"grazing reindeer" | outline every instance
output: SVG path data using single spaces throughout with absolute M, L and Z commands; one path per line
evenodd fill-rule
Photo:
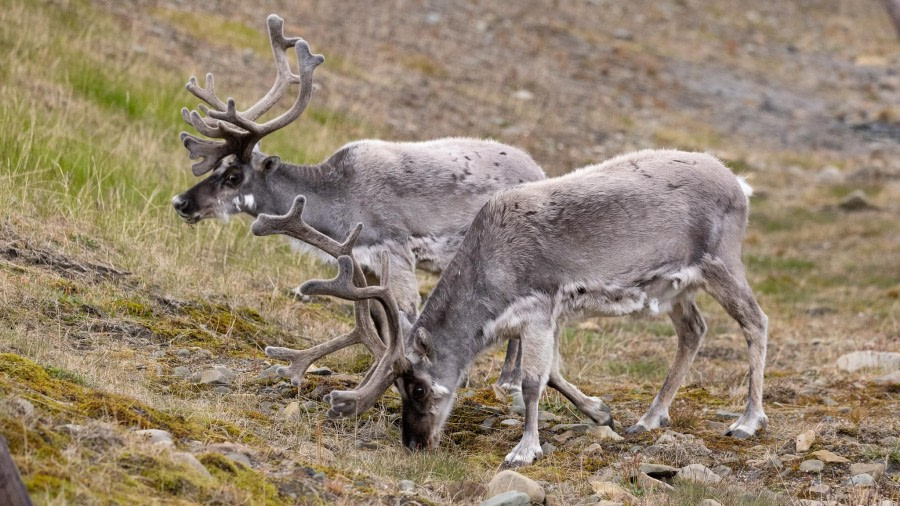
M 707 291 L 739 324 L 748 343 L 750 374 L 748 403 L 742 416 L 729 427 L 729 436 L 748 438 L 768 423 L 762 407 L 762 387 L 767 338 L 767 317 L 760 309 L 745 278 L 740 255 L 748 214 L 750 188 L 713 157 L 697 153 L 646 150 L 632 153 L 549 180 L 526 184 L 496 194 L 481 210 L 466 235 L 465 240 L 411 328 L 392 322 L 390 339 L 376 371 L 361 389 L 330 393 L 331 414 L 351 415 L 367 408 L 384 392 L 379 389 L 395 380 L 403 401 L 402 423 L 403 443 L 412 449 L 435 444 L 451 409 L 460 379 L 482 349 L 503 338 L 518 338 L 522 351 L 522 391 L 526 408 L 523 440 L 504 459 L 508 465 L 522 465 L 542 456 L 537 429 L 538 399 L 547 384 L 553 385 L 577 405 L 585 396 L 561 377 L 559 350 L 560 321 L 580 315 L 669 314 L 679 339 L 673 366 L 648 411 L 627 432 L 632 433 L 650 430 L 668 424 L 668 409 L 697 351 L 707 327 L 693 299 L 700 289 Z M 350 257 L 339 258 L 340 274 L 335 280 L 307 282 L 302 289 L 358 301 L 374 297 L 389 313 L 395 309 L 388 289 L 354 287 Z
M 313 55 L 304 39 L 284 37 L 282 19 L 274 14 L 267 19 L 277 78 L 270 91 L 258 102 L 244 111 L 238 111 L 233 98 L 223 102 L 216 94 L 212 74 L 208 74 L 205 89 L 192 76 L 185 88 L 204 102 L 199 112 L 182 109 L 182 118 L 208 139 L 182 132 L 181 138 L 192 159 L 203 158 L 191 168 L 197 177 L 212 171 L 210 176 L 172 200 L 173 207 L 187 223 L 243 212 L 255 217 L 261 213 L 282 214 L 289 210 L 296 196 L 304 195 L 308 204 L 305 218 L 311 227 L 330 238 L 345 237 L 358 221 L 366 225 L 353 250 L 364 272 L 378 277 L 376 257 L 386 251 L 393 273 L 390 287 L 396 296 L 400 310 L 415 316 L 420 301 L 415 272 L 416 267 L 438 273 L 450 262 L 474 216 L 493 193 L 516 184 L 544 179 L 544 172 L 524 151 L 492 141 L 452 138 L 423 142 L 396 143 L 370 140 L 349 143 L 318 165 L 295 165 L 282 162 L 278 156 L 267 156 L 259 150 L 259 140 L 296 120 L 309 104 L 314 90 L 312 73 L 325 59 L 320 55 Z M 256 122 L 276 104 L 294 83 L 299 85 L 299 93 L 293 105 L 281 115 L 264 123 Z M 511 343 L 500 381 L 506 383 L 514 382 L 517 347 Z M 292 72 L 286 50 L 295 47 L 299 63 L 299 75 Z M 306 367 L 292 369 L 292 380 L 298 382 Z

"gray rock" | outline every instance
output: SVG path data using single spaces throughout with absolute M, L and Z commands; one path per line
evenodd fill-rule
M 335 373 L 327 367 L 321 367 L 313 365 L 308 368 L 306 372 L 307 374 L 323 376 L 333 375 Z
M 722 504 L 717 501 L 713 499 L 707 498 L 708 499 L 703 499 L 699 504 L 698 506 L 722 506 Z
M 512 470 L 504 470 L 494 476 L 487 487 L 487 496 L 493 497 L 505 492 L 512 491 L 522 492 L 526 494 L 531 501 L 539 504 L 544 502 L 545 496 L 545 491 L 538 483 Z
M 272 381 L 276 380 L 280 378 L 280 376 L 277 372 L 277 369 L 281 366 L 277 365 L 272 365 L 261 371 L 257 376 L 257 380 L 262 381 Z
M 583 449 L 582 455 L 589 456 L 598 456 L 602 454 L 602 446 L 598 443 L 593 443 Z
M 694 481 L 699 483 L 712 484 L 720 482 L 722 478 L 711 470 L 701 464 L 690 464 L 678 470 L 677 476 L 683 479 Z
M 867 474 L 876 480 L 880 478 L 885 473 L 885 464 L 881 463 L 855 463 L 850 465 L 850 475 L 854 476 L 862 474 Z
M 841 182 L 844 178 L 840 170 L 836 167 L 832 165 L 829 165 L 820 170 L 816 175 L 815 178 L 818 182 L 825 183 L 837 183 Z
M 559 444 L 563 444 L 567 441 L 575 437 L 575 432 L 571 431 L 566 431 L 562 433 L 554 435 L 551 439 L 555 442 Z
M 641 472 L 633 480 L 640 486 L 642 490 L 654 492 L 659 491 L 669 492 L 674 491 L 674 487 L 666 483 Z
M 842 210 L 849 211 L 859 211 L 876 208 L 869 200 L 868 196 L 861 190 L 855 190 L 841 200 L 838 205 Z
M 189 368 L 184 366 L 178 366 L 173 369 L 173 376 L 177 378 L 185 378 L 191 375 Z
M 580 435 L 585 434 L 592 428 L 596 427 L 596 425 L 585 423 L 578 423 L 576 424 L 561 424 L 555 425 L 552 429 L 552 431 L 558 433 L 572 430 L 571 431 L 575 434 Z
M 669 434 L 663 434 L 659 436 L 655 443 L 657 445 L 673 444 L 676 440 L 675 437 Z
M 871 475 L 864 473 L 855 475 L 850 478 L 849 483 L 851 485 L 859 487 L 866 487 L 873 486 L 875 482 L 874 478 Z
M 803 453 L 807 452 L 810 448 L 815 439 L 816 434 L 814 430 L 810 429 L 803 432 L 797 435 L 795 439 L 795 448 L 798 453 Z
M 830 490 L 830 486 L 826 484 L 820 484 L 822 483 L 810 486 L 808 490 L 809 494 L 814 497 L 825 497 L 829 494 Z
M 556 446 L 551 443 L 547 442 L 546 442 L 541 445 L 541 449 L 544 457 L 548 456 L 555 452 L 557 448 L 556 447 Z
M 223 455 L 227 458 L 248 468 L 252 468 L 251 462 L 249 457 L 242 453 L 227 453 Z
M 203 384 L 224 385 L 228 386 L 236 376 L 234 372 L 223 366 L 217 366 L 203 371 L 193 377 L 195 383 Z
M 900 369 L 900 352 L 881 352 L 868 350 L 866 351 L 859 351 L 846 354 L 839 357 L 836 363 L 838 369 L 850 372 L 866 368 L 879 368 L 893 371 Z
M 152 444 L 171 445 L 173 444 L 172 434 L 167 431 L 159 429 L 147 429 L 135 431 L 135 434 L 143 437 L 147 441 Z
M 181 358 L 189 358 L 191 354 L 190 350 L 182 348 L 176 351 L 176 355 Z
M 733 472 L 731 468 L 725 465 L 717 465 L 711 470 L 721 477 L 725 477 L 730 476 Z
M 214 387 L 213 392 L 220 395 L 226 395 L 231 393 L 232 392 L 231 388 L 228 387 L 223 385 L 219 385 L 219 386 Z
M 624 28 L 621 28 L 614 30 L 613 35 L 616 39 L 630 41 L 634 40 L 633 33 L 628 30 Z
M 193 471 L 207 478 L 212 478 L 211 474 L 208 470 L 193 454 L 185 452 L 173 452 L 171 455 L 172 460 L 176 463 L 184 465 Z
M 885 374 L 874 380 L 875 383 L 887 386 L 900 386 L 900 370 Z
M 799 469 L 801 472 L 814 473 L 818 473 L 824 471 L 824 462 L 820 460 L 816 459 L 813 459 L 804 461 L 800 464 Z
M 214 356 L 213 355 L 210 351 L 203 349 L 199 349 L 194 352 L 194 357 L 201 360 L 206 359 L 210 359 Z
M 35 412 L 35 408 L 31 402 L 25 399 L 17 397 L 12 402 L 14 407 L 16 411 L 19 415 L 27 418 L 33 416 Z
M 493 417 L 491 417 L 486 419 L 480 424 L 480 428 L 483 430 L 488 430 L 492 429 L 497 422 L 497 418 Z
M 501 425 L 506 426 L 508 427 L 521 425 L 523 423 L 519 420 L 515 419 L 505 419 L 500 422 Z
M 619 435 L 611 428 L 608 426 L 602 425 L 594 428 L 591 432 L 592 438 L 599 440 L 607 440 L 620 441 L 624 439 L 623 437 Z
M 509 491 L 494 496 L 487 500 L 480 502 L 481 506 L 531 506 L 532 502 L 527 494 L 519 491 Z
M 398 483 L 398 489 L 402 492 L 412 492 L 415 490 L 416 486 L 415 482 L 411 480 L 400 480 Z
M 302 410 L 298 401 L 294 401 L 289 403 L 280 411 L 276 417 L 277 419 L 286 421 L 289 420 L 293 420 L 299 418 Z
M 534 99 L 534 94 L 526 89 L 519 89 L 512 94 L 512 98 L 523 101 L 529 101 Z
M 678 471 L 678 469 L 668 465 L 648 463 L 643 463 L 640 467 L 640 472 L 644 473 L 656 479 L 667 478 L 674 478 Z
M 447 494 L 450 500 L 455 503 L 470 501 L 473 501 L 481 497 L 485 494 L 486 490 L 485 486 L 479 483 L 472 481 L 450 482 L 446 488 Z

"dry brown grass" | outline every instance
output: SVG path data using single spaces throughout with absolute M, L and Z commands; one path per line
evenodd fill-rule
M 479 358 L 438 451 L 412 455 L 399 447 L 397 395 L 358 421 L 327 421 L 323 403 L 309 405 L 295 421 L 278 420 L 278 408 L 354 377 L 313 378 L 298 392 L 255 378 L 268 365 L 259 347 L 266 344 L 308 345 L 347 329 L 347 306 L 332 302 L 301 305 L 285 295 L 287 289 L 328 269 L 294 253 L 279 239 L 251 239 L 245 219 L 183 227 L 169 208 L 168 197 L 192 183 L 178 138 L 178 110 L 191 102 L 180 87 L 187 75 L 215 71 L 222 89 L 243 100 L 267 88 L 270 72 L 261 26 L 269 7 L 328 57 L 320 76 L 323 87 L 307 116 L 265 146 L 294 162 L 317 161 L 347 141 L 366 136 L 419 139 L 444 135 L 491 135 L 525 146 L 553 174 L 627 149 L 663 144 L 715 151 L 756 187 L 745 253 L 750 280 L 771 323 L 765 400 L 771 426 L 753 442 L 732 441 L 707 428 L 717 410 L 740 411 L 746 394 L 745 344 L 736 325 L 706 296 L 699 301 L 711 330 L 671 412 L 675 430 L 702 437 L 712 454 L 698 457 L 689 449 L 644 460 L 728 464 L 736 473 L 715 490 L 682 484 L 674 496 L 641 495 L 644 504 L 693 504 L 707 496 L 727 504 L 771 504 L 763 489 L 780 492 L 779 503 L 805 498 L 811 478 L 796 471 L 796 460 L 780 473 L 752 468 L 745 461 L 785 453 L 797 432 L 813 426 L 820 435 L 813 449 L 829 448 L 858 462 L 882 458 L 900 466 L 900 449 L 877 444 L 883 437 L 898 434 L 898 391 L 869 383 L 877 371 L 840 374 L 831 366 L 840 354 L 857 349 L 900 351 L 898 186 L 894 164 L 896 141 L 874 146 L 842 136 L 840 149 L 807 144 L 776 145 L 771 136 L 731 130 L 718 109 L 695 106 L 682 86 L 664 84 L 679 68 L 702 64 L 777 84 L 796 81 L 800 92 L 866 109 L 883 95 L 852 80 L 820 87 L 820 59 L 849 61 L 861 54 L 900 60 L 889 27 L 873 5 L 845 2 L 810 10 L 782 2 L 763 2 L 753 17 L 735 2 L 717 2 L 688 20 L 689 1 L 596 5 L 590 2 L 566 5 L 551 16 L 529 4 L 486 3 L 439 10 L 439 24 L 423 22 L 431 7 L 403 0 L 383 9 L 361 9 L 330 1 L 264 7 L 232 0 L 178 7 L 156 2 L 20 1 L 0 1 L 0 41 L 7 50 L 0 59 L 0 352 L 28 358 L 45 370 L 56 386 L 48 390 L 8 371 L 0 373 L 0 393 L 32 401 L 38 416 L 25 420 L 4 402 L 0 420 L 36 501 L 52 504 L 156 501 L 291 502 L 290 492 L 314 502 L 396 501 L 396 480 L 414 479 L 419 496 L 442 503 L 448 483 L 466 479 L 486 484 L 520 434 L 518 428 L 478 428 L 503 407 L 489 390 L 503 359 L 498 350 Z M 568 376 L 588 392 L 608 399 L 620 426 L 630 424 L 645 410 L 666 372 L 675 339 L 667 320 L 605 320 L 590 321 L 568 330 L 562 346 Z M 568 503 L 589 494 L 588 478 L 609 469 L 618 474 L 636 464 L 630 447 L 652 445 L 656 433 L 604 445 L 602 456 L 585 458 L 577 443 L 521 471 L 549 483 L 547 490 Z M 162 451 L 139 442 L 130 431 L 150 409 L 179 420 L 177 449 L 201 452 L 206 443 L 237 441 L 250 447 L 256 470 L 240 470 L 206 456 L 214 479 L 191 478 Z M 240 372 L 230 394 L 220 395 L 173 378 L 172 369 L 182 364 L 196 370 L 220 362 Z M 123 442 L 98 449 L 57 429 L 62 423 L 93 424 L 98 419 L 114 422 L 109 430 Z M 868 166 L 887 169 L 888 177 L 822 184 L 815 172 L 833 163 L 846 175 Z M 110 265 L 131 274 L 106 276 L 27 258 L 38 250 L 70 263 Z M 856 187 L 866 190 L 879 210 L 846 214 L 834 205 Z M 542 406 L 570 422 L 579 417 L 560 395 L 549 392 Z M 348 350 L 325 362 L 340 373 L 360 362 L 361 350 Z M 75 405 L 114 392 L 122 402 L 87 411 Z M 818 478 L 843 491 L 846 470 L 838 466 Z M 871 496 L 897 497 L 896 477 L 883 479 Z M 213 357 L 180 359 L 173 352 L 181 347 L 209 349 Z M 784 131 L 804 126 L 799 112 L 784 120 Z M 511 98 L 519 88 L 535 93 L 532 102 Z M 848 490 L 846 501 L 866 502 L 860 491 Z M 613 34 L 620 25 L 632 31 L 633 41 Z M 175 308 L 181 301 L 199 309 L 190 314 Z M 798 57 L 780 51 L 793 43 Z M 414 23 L 398 24 L 398 11 Z M 246 321 L 247 308 L 260 316 Z

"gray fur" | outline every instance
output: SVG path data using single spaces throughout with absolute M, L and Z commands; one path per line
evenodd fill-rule
M 748 188 L 719 161 L 705 154 L 667 150 L 634 152 L 557 178 L 526 184 L 497 193 L 481 210 L 413 327 L 413 336 L 423 328 L 433 338 L 426 357 L 411 353 L 412 368 L 399 378 L 405 413 L 431 411 L 430 423 L 422 424 L 407 415 L 412 424 L 429 433 L 404 435 L 404 440 L 435 442 L 452 406 L 454 395 L 432 395 L 420 403 L 403 394 L 413 385 L 427 385 L 434 390 L 453 392 L 479 352 L 505 337 L 520 340 L 522 387 L 527 408 L 523 440 L 506 458 L 507 465 L 525 464 L 540 456 L 536 419 L 537 400 L 549 381 L 584 411 L 594 409 L 597 421 L 610 423 L 599 399 L 594 403 L 560 375 L 557 337 L 562 320 L 594 315 L 670 314 L 678 334 L 678 348 L 672 369 L 650 409 L 629 432 L 653 429 L 668 422 L 668 408 L 693 359 L 706 328 L 693 300 L 697 290 L 706 289 L 740 325 L 749 344 L 751 376 L 747 410 L 729 430 L 735 435 L 753 434 L 768 421 L 762 409 L 762 372 L 765 360 L 767 321 L 747 284 L 740 258 L 741 244 L 748 218 Z

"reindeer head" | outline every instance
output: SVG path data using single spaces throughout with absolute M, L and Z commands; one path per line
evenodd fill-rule
M 273 14 L 268 17 L 268 30 L 276 68 L 276 80 L 269 92 L 254 105 L 243 111 L 238 111 L 234 99 L 229 98 L 224 102 L 216 96 L 213 74 L 206 75 L 206 87 L 200 87 L 196 78 L 192 76 L 186 86 L 187 90 L 204 102 L 197 112 L 182 108 L 181 117 L 206 139 L 182 131 L 181 138 L 192 159 L 202 158 L 191 167 L 195 176 L 201 176 L 211 171 L 211 175 L 187 191 L 174 197 L 172 203 L 177 213 L 190 224 L 209 217 L 224 216 L 244 211 L 254 213 L 256 206 L 255 197 L 264 186 L 267 174 L 280 165 L 279 157 L 266 157 L 259 149 L 259 143 L 262 138 L 286 126 L 299 117 L 307 107 L 314 91 L 312 80 L 314 69 L 324 61 L 324 56 L 311 54 L 308 44 L 301 38 L 285 38 L 283 32 L 283 19 Z M 296 101 L 285 113 L 264 123 L 256 123 L 258 119 L 275 105 L 293 83 L 300 85 Z M 292 73 L 286 52 L 289 47 L 295 47 L 299 64 L 299 74 Z

